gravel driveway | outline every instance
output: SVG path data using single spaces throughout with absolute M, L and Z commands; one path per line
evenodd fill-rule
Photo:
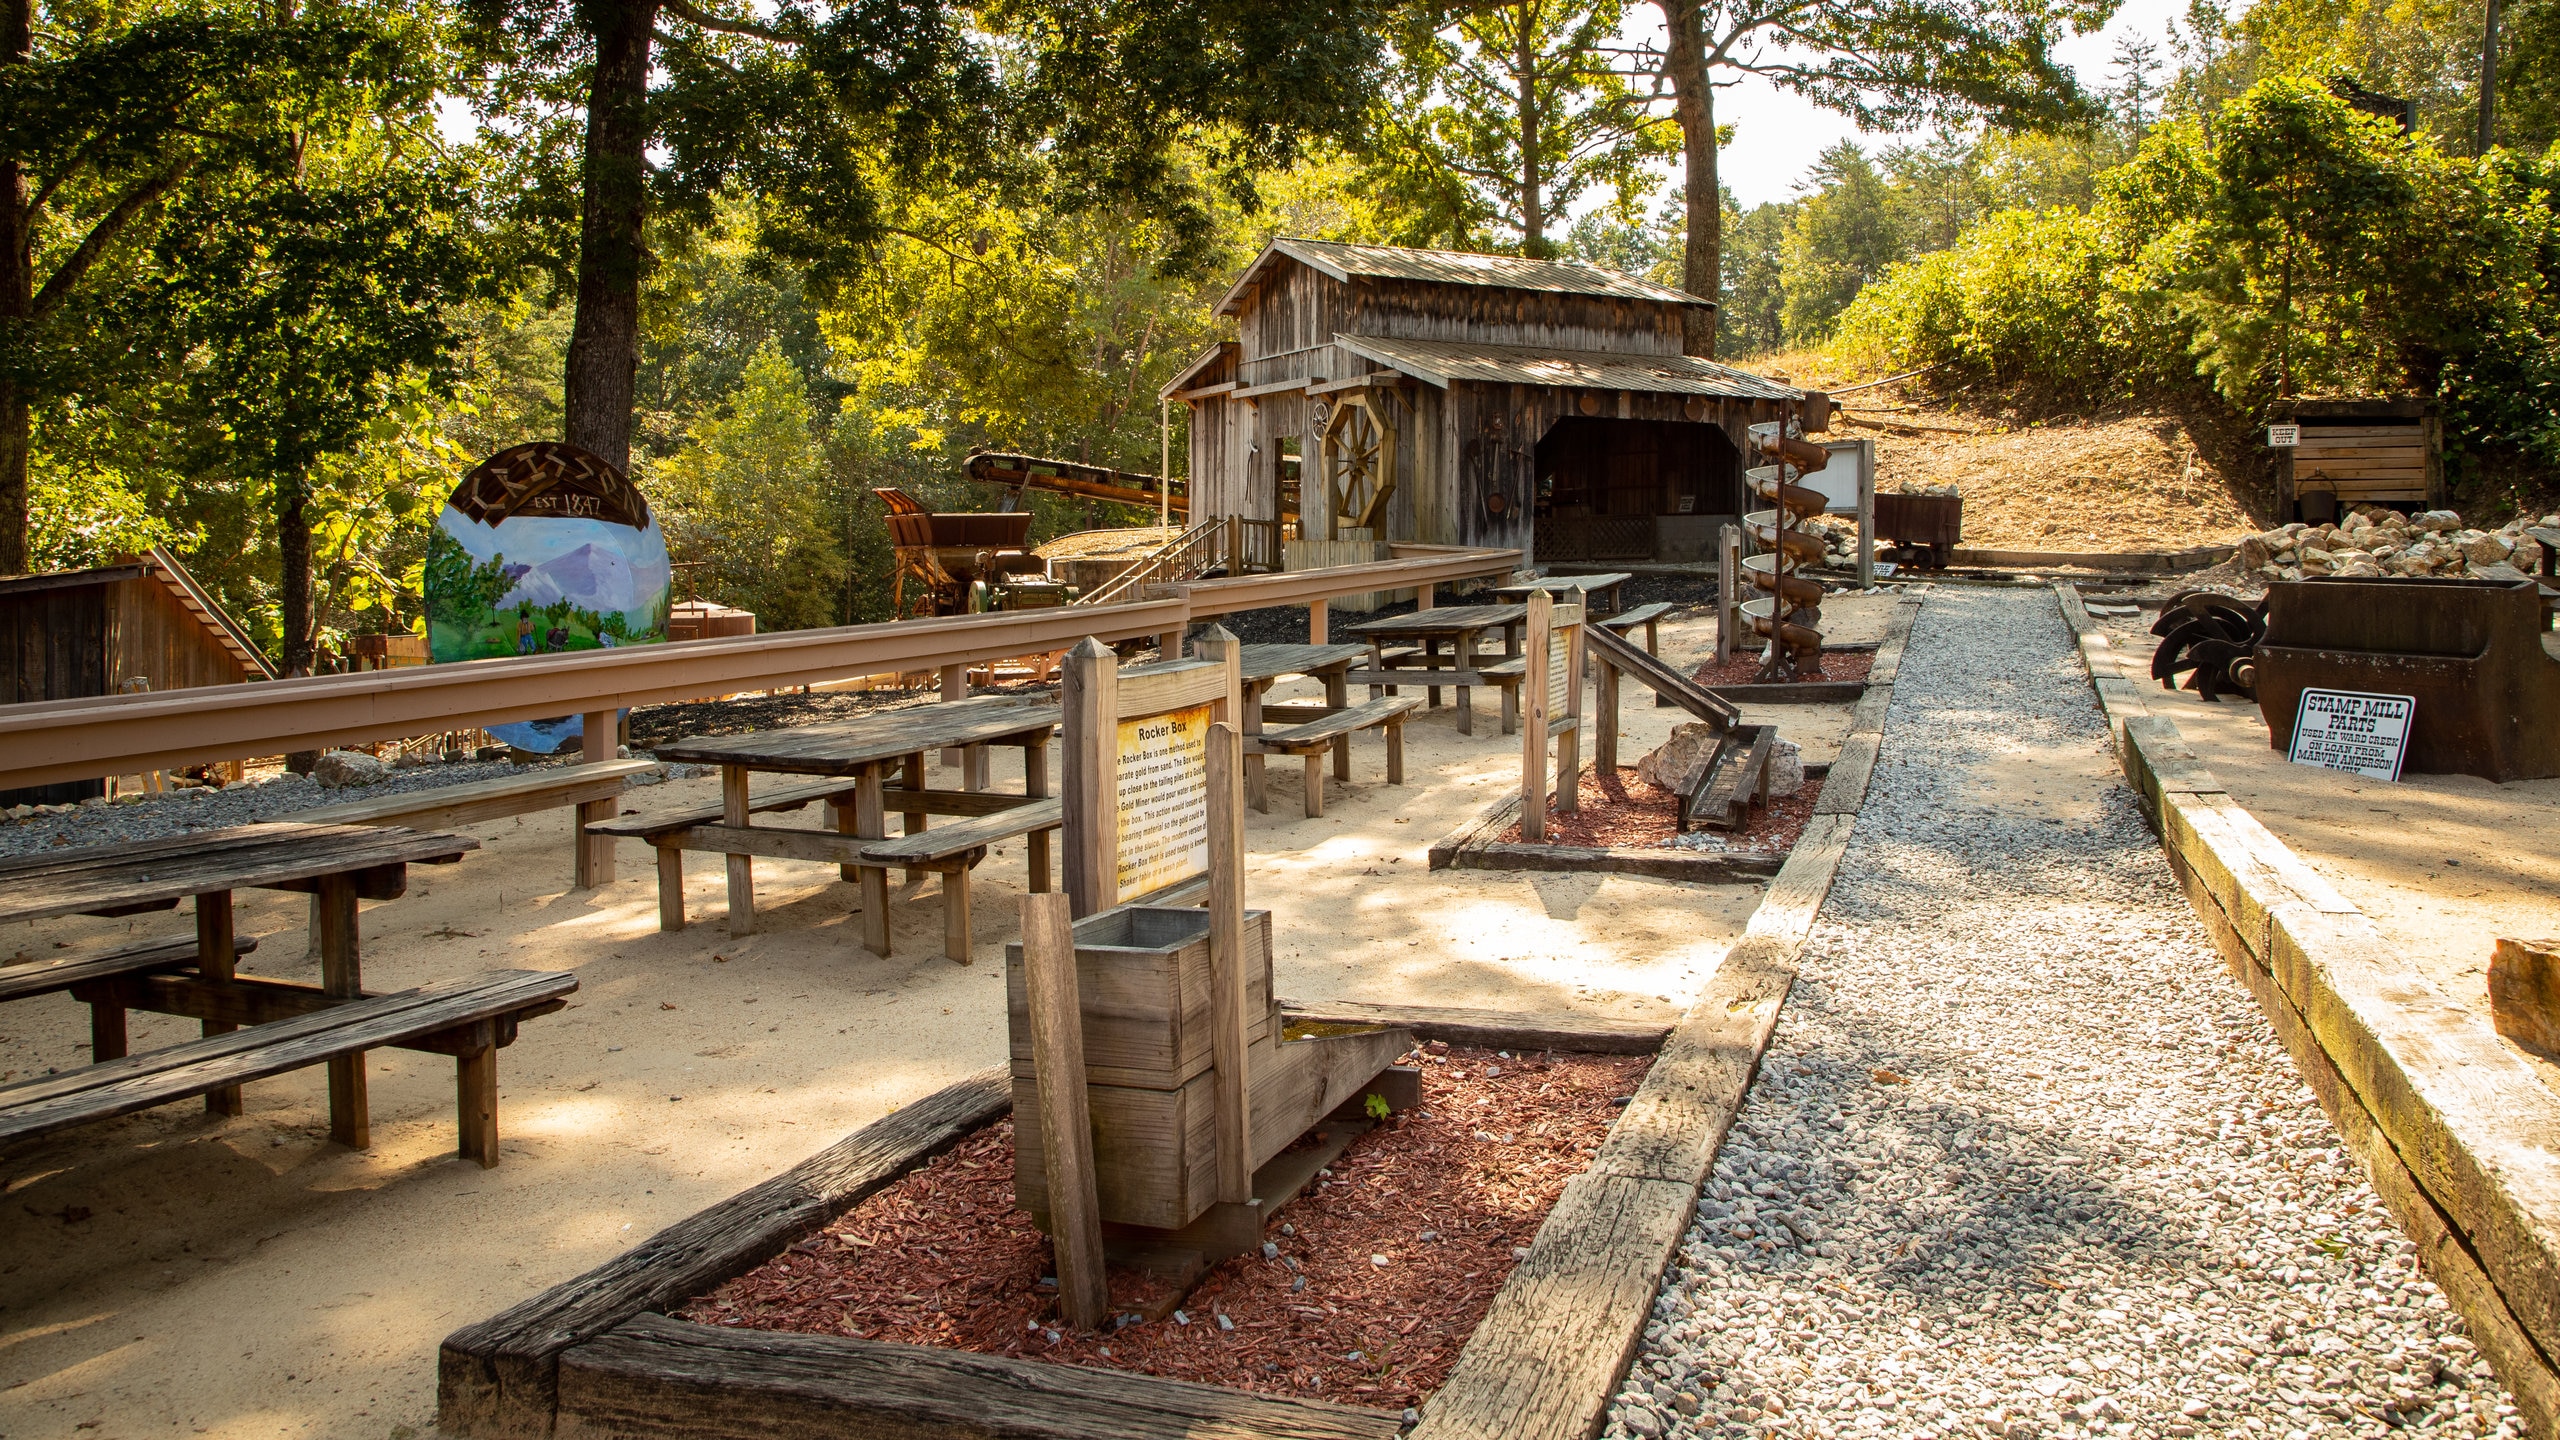
M 2174 1436 L 2519 1435 L 2515 1412 L 2297 1075 L 2246 991 L 2226 974 L 2107 757 L 2104 726 L 2050 594 L 1938 590 L 1920 615 L 1893 699 L 1881 765 L 1772 1044 L 1662 1293 L 1607 1435 Z

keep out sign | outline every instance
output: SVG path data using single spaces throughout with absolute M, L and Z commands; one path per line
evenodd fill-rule
M 2399 779 L 2415 707 L 2414 696 L 2308 689 L 2301 692 L 2289 755 L 2292 762 L 2390 781 Z

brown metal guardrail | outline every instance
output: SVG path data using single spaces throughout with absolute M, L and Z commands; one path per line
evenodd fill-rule
M 933 670 L 1064 649 L 1087 635 L 1113 640 L 1177 633 L 1195 619 L 1270 605 L 1304 604 L 1345 594 L 1499 575 L 1518 563 L 1518 551 L 1434 549 L 1426 557 L 1259 577 L 1184 587 L 1229 586 L 1195 599 L 1183 594 L 1110 606 L 1055 608 L 862 625 L 114 696 L 0 706 L 0 790 L 398 738 L 449 730 L 829 681 L 858 675 Z

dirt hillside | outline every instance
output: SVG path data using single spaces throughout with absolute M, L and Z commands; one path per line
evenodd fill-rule
M 1952 484 L 1964 493 L 1964 545 L 1977 548 L 2112 552 L 2177 550 L 2233 541 L 2258 529 L 2235 496 L 2245 493 L 2245 480 L 2226 473 L 2173 415 L 2130 412 L 2084 419 L 2023 421 L 1957 400 L 1926 396 L 1909 383 L 1841 395 L 1833 435 L 1876 439 L 1880 490 Z M 1799 353 L 1737 362 L 1741 367 L 1812 388 L 1841 390 L 1867 379 L 1816 355 Z

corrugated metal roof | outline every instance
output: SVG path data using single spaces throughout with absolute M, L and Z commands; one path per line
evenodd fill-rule
M 1444 388 L 1454 381 L 1533 384 L 1769 400 L 1801 400 L 1806 392 L 1751 373 L 1696 357 L 1632 355 L 1620 352 L 1584 352 L 1470 342 L 1336 335 L 1333 343 L 1353 353 Z
M 1256 283 L 1278 255 L 1290 257 L 1340 281 L 1367 277 L 1595 295 L 1678 305 L 1707 305 L 1712 302 L 1684 291 L 1595 266 L 1566 261 L 1535 260 L 1506 256 L 1343 243 L 1283 237 L 1273 240 L 1222 300 L 1218 314 L 1234 314 L 1247 290 Z

